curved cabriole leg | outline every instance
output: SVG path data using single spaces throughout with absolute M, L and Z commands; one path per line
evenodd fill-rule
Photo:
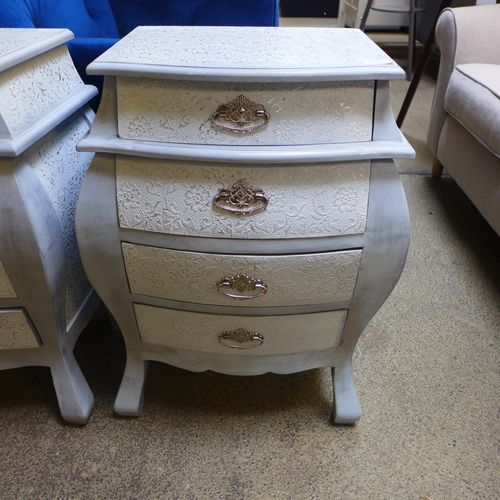
M 116 413 L 125 416 L 139 416 L 142 412 L 144 400 L 144 388 L 148 365 L 148 362 L 128 356 L 124 374 L 122 380 L 115 402 L 114 409 Z
M 13 366 L 46 366 L 50 367 L 61 413 L 64 420 L 77 424 L 86 424 L 95 399 L 74 357 L 72 350 L 76 338 L 90 317 L 84 318 L 85 306 L 76 313 L 71 331 L 67 333 L 66 304 L 67 281 L 65 241 L 57 213 L 34 168 L 36 158 L 39 153 L 28 150 L 25 155 L 11 160 L 0 159 L 0 174 L 2 178 L 0 185 L 0 229 L 1 239 L 0 250 L 2 265 L 7 269 L 17 296 L 13 305 L 1 300 L 2 309 L 8 310 L 12 307 L 22 309 L 38 338 L 39 347 L 31 349 L 13 349 L 11 353 L 3 353 L 0 369 L 9 366 L 9 357 Z M 47 147 L 44 151 L 56 166 L 66 165 L 65 157 L 56 161 Z M 62 142 L 66 138 L 60 135 L 49 140 L 57 144 L 65 144 L 69 151 L 71 144 Z M 55 178 L 59 179 L 59 174 L 54 174 Z M 4 365 L 4 355 L 7 361 Z
M 115 156 L 109 155 L 96 155 L 88 171 L 81 188 L 79 202 L 76 213 L 77 234 L 81 257 L 88 278 L 108 309 L 112 317 L 118 320 L 116 325 L 121 331 L 126 344 L 127 358 L 125 370 L 114 407 L 118 414 L 126 416 L 139 416 L 142 410 L 144 386 L 147 369 L 147 364 L 142 358 L 142 345 L 137 327 L 133 306 L 130 302 L 128 281 L 123 259 L 115 257 L 121 254 L 121 241 L 120 228 L 116 208 Z
M 410 234 L 409 216 L 404 191 L 394 164 L 391 160 L 373 160 L 372 167 L 367 222 L 360 268 L 342 338 L 342 356 L 333 368 L 335 405 L 335 423 L 353 423 L 360 418 L 360 410 L 352 374 L 352 354 L 362 332 L 389 296 L 400 277 L 407 257 Z
M 440 178 L 442 174 L 444 168 L 440 161 L 435 157 L 434 156 L 432 167 L 432 177 L 435 178 Z
M 361 411 L 354 383 L 352 372 L 352 362 L 349 360 L 332 369 L 334 401 L 333 410 L 333 419 L 335 424 L 354 424 L 361 418 Z
M 64 355 L 60 354 L 54 355 L 56 357 L 51 362 L 50 367 L 62 418 L 68 422 L 76 424 L 85 424 L 93 407 L 94 399 L 93 395 L 72 353 L 67 351 Z

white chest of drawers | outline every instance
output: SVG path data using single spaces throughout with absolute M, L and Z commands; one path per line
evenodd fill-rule
M 103 100 L 90 134 L 79 145 L 79 150 L 97 153 L 84 181 L 77 211 L 77 234 L 86 273 L 121 328 L 127 347 L 127 366 L 114 408 L 120 414 L 137 415 L 141 412 L 147 360 L 156 360 L 194 371 L 212 370 L 234 375 L 254 375 L 270 371 L 283 374 L 321 367 L 333 367 L 335 423 L 354 423 L 361 415 L 352 376 L 352 354 L 360 334 L 394 287 L 404 266 L 409 240 L 409 222 L 404 194 L 391 157 L 413 156 L 413 151 L 394 123 L 389 101 L 388 80 L 404 77 L 404 72 L 360 31 L 331 29 L 146 27 L 137 29 L 93 63 L 88 71 L 106 76 Z

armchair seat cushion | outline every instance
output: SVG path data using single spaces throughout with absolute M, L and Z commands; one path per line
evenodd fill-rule
M 457 120 L 464 127 L 493 154 L 500 158 L 500 64 L 483 64 L 475 63 L 457 65 L 451 76 L 445 97 L 445 108 L 451 116 Z

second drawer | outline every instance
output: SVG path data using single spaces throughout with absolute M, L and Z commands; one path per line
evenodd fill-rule
M 329 303 L 350 300 L 356 283 L 362 251 L 354 250 L 316 254 L 267 256 L 225 255 L 180 251 L 123 242 L 122 250 L 131 293 L 186 302 L 206 304 L 271 307 Z

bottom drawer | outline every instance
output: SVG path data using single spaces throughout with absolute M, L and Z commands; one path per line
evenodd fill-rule
M 242 316 L 220 315 L 180 311 L 141 304 L 134 304 L 137 321 L 142 340 L 148 343 L 189 350 L 218 353 L 252 355 L 273 355 L 288 354 L 326 349 L 335 347 L 339 344 L 347 314 L 346 310 L 296 315 L 274 316 Z

